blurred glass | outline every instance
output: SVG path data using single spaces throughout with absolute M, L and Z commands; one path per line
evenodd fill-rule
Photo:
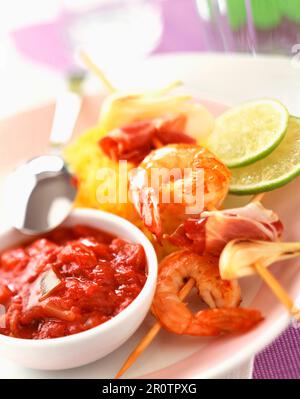
M 65 0 L 65 13 L 73 15 L 68 24 L 67 35 L 72 48 L 82 47 L 96 58 L 98 59 L 102 67 L 110 66 L 115 63 L 122 63 L 136 60 L 145 57 L 155 49 L 160 40 L 162 32 L 162 21 L 160 4 L 161 0 L 92 0 L 91 4 L 78 0 L 75 8 L 73 1 Z
M 197 5 L 201 21 L 201 28 L 203 40 L 206 50 L 215 51 L 247 52 L 256 53 L 260 53 L 283 54 L 290 55 L 294 44 L 300 43 L 300 0 L 196 0 Z

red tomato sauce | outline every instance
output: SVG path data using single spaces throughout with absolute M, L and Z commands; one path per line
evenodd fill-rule
M 0 312 L 0 333 L 8 336 L 33 339 L 42 339 L 66 336 L 90 329 L 114 317 L 124 309 L 135 299 L 142 289 L 146 280 L 146 260 L 144 250 L 141 245 L 128 242 L 120 238 L 113 237 L 99 230 L 82 225 L 69 228 L 58 228 L 53 232 L 28 244 L 4 251 L 1 255 L 0 262 L 0 303 L 5 312 Z

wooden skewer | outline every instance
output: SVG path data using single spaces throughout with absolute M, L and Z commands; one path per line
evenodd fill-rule
M 115 377 L 116 379 L 121 377 L 131 366 L 136 360 L 145 350 L 147 348 L 157 335 L 162 327 L 158 320 L 151 328 L 145 336 L 134 350 L 127 359 L 120 370 L 118 372 Z M 179 297 L 182 302 L 188 295 L 193 287 L 195 283 L 194 279 L 190 278 L 186 284 L 182 288 L 179 293 Z
M 287 292 L 286 292 L 278 281 L 272 274 L 264 265 L 258 262 L 253 265 L 253 267 L 255 270 L 269 287 L 282 304 L 287 308 L 290 313 L 294 316 L 300 311 L 294 308 L 293 300 L 289 296 Z M 259 193 L 252 198 L 251 202 L 260 202 L 266 194 L 264 193 Z
M 180 80 L 175 80 L 177 81 L 172 82 L 160 90 L 159 89 L 159 94 L 162 95 L 169 93 L 169 92 L 178 87 L 182 85 L 184 83 Z
M 112 93 L 116 91 L 115 87 L 111 84 L 102 71 L 93 61 L 89 56 L 84 50 L 80 50 L 79 52 L 79 56 L 82 61 L 88 70 L 92 71 L 102 82 L 107 89 L 108 91 Z
M 296 311 L 294 309 L 294 304 L 292 300 L 287 293 L 280 284 L 276 278 L 272 275 L 268 269 L 261 264 L 261 263 L 258 262 L 253 265 L 253 267 L 260 276 L 271 289 L 276 296 L 279 300 L 288 310 L 291 314 Z
M 264 265 L 258 262 L 253 265 L 253 267 L 255 270 L 272 291 L 273 293 L 279 300 L 287 309 L 291 315 L 299 321 L 300 319 L 300 311 L 294 305 L 294 303 L 287 292 L 273 275 Z M 266 193 L 261 193 L 254 196 L 251 202 L 257 201 L 261 201 Z
M 287 308 L 290 313 L 294 316 L 298 314 L 299 310 L 295 309 L 293 301 L 278 281 L 272 274 L 264 265 L 258 262 L 253 265 L 253 267 L 255 270 L 269 287 L 282 304 Z M 256 195 L 252 198 L 250 202 L 260 202 L 266 194 L 264 192 Z
M 257 194 L 252 198 L 250 202 L 260 202 L 263 198 L 265 195 L 265 193 L 261 193 Z
M 95 64 L 89 55 L 82 49 L 79 52 L 79 56 L 82 62 L 84 63 L 85 67 L 97 76 L 109 92 L 112 93 L 116 92 L 116 89 L 107 78 L 103 72 L 99 67 L 99 66 Z M 182 85 L 184 83 L 180 80 L 175 80 L 177 81 L 172 82 L 166 86 L 159 90 L 159 94 L 162 95 L 166 94 L 172 90 Z

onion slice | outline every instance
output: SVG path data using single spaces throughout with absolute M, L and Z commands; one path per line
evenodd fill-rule
M 53 291 L 61 285 L 61 281 L 57 276 L 53 269 L 52 268 L 42 274 L 39 279 L 40 296 L 39 299 L 41 301 L 48 297 Z
M 229 242 L 222 251 L 219 262 L 219 266 L 221 278 L 229 280 L 256 274 L 255 268 L 252 266 L 258 263 L 265 267 L 269 266 L 275 262 L 300 256 L 300 243 L 270 242 L 255 240 L 245 240 L 237 239 Z

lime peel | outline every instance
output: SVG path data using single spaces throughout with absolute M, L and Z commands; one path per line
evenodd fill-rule
M 287 109 L 279 101 L 271 99 L 261 99 L 242 104 L 227 111 L 217 118 L 215 128 L 213 132 L 208 138 L 206 144 L 209 149 L 214 153 L 230 168 L 235 168 L 248 165 L 267 156 L 277 147 L 284 137 L 287 129 L 289 115 Z
M 230 192 L 239 195 L 248 195 L 273 190 L 286 184 L 292 180 L 300 174 L 300 118 L 292 116 L 289 119 L 287 132 L 280 145 L 269 155 L 265 158 L 253 164 L 240 168 L 232 170 L 232 178 L 230 186 Z

